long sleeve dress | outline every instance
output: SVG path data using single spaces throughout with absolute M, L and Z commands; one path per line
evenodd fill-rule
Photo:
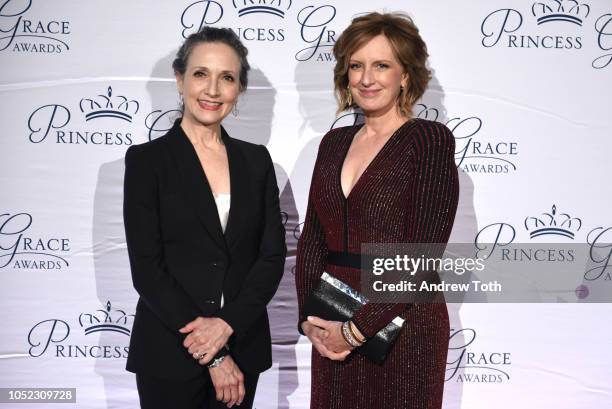
M 329 252 L 360 253 L 361 243 L 444 243 L 448 241 L 457 208 L 459 187 L 454 155 L 455 144 L 452 133 L 442 124 L 422 119 L 412 119 L 403 124 L 390 138 L 368 166 L 347 197 L 343 193 L 340 182 L 342 165 L 359 126 L 338 128 L 331 131 L 321 141 L 311 183 L 307 212 L 297 251 L 296 282 L 301 323 L 306 318 L 303 314 L 304 301 L 316 286 L 322 273 L 326 271 L 356 289 L 360 289 L 360 270 L 326 263 Z M 444 303 L 419 304 L 367 303 L 352 317 L 357 327 L 368 337 L 376 333 L 398 315 L 405 319 L 404 327 L 383 365 L 378 365 L 357 353 L 353 353 L 343 362 L 322 358 L 313 347 L 311 381 L 311 409 L 374 408 L 441 409 L 450 328 L 447 309 Z

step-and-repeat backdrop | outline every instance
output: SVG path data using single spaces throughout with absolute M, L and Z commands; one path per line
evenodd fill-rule
M 611 236 L 612 112 L 612 2 L 608 0 L 497 0 L 451 1 L 211 0 L 137 1 L 1 0 L 0 5 L 0 326 L 0 387 L 77 387 L 78 408 L 137 408 L 136 380 L 124 368 L 137 294 L 131 284 L 122 219 L 122 190 L 125 149 L 163 135 L 177 115 L 178 99 L 171 61 L 183 38 L 204 25 L 233 28 L 250 50 L 250 90 L 239 99 L 239 115 L 225 121 L 232 136 L 267 146 L 275 162 L 289 249 L 284 278 L 269 308 L 273 334 L 273 367 L 262 375 L 256 399 L 257 408 L 308 408 L 310 389 L 310 344 L 295 331 L 297 313 L 294 277 L 296 246 L 306 209 L 309 184 L 319 141 L 330 128 L 353 123 L 354 115 L 337 117 L 332 88 L 332 45 L 355 14 L 371 11 L 405 11 L 413 17 L 429 47 L 433 76 L 428 92 L 415 108 L 415 115 L 447 124 L 455 134 L 461 187 L 460 206 L 451 241 L 467 243 L 493 239 L 526 243 L 571 242 L 591 243 L 606 255 Z M 521 304 L 450 304 L 451 328 L 444 408 L 612 408 L 610 304 L 585 303 Z M 597 272 L 585 278 L 586 288 L 611 290 L 612 270 L 604 256 Z

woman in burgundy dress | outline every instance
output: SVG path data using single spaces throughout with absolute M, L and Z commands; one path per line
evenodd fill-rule
M 360 265 L 338 263 L 334 260 L 354 260 L 360 254 L 361 243 L 444 243 L 448 241 L 458 202 L 458 180 L 454 157 L 455 144 L 452 133 L 442 124 L 412 117 L 412 107 L 425 91 L 431 73 L 426 67 L 427 49 L 411 19 L 401 14 L 371 13 L 354 19 L 335 44 L 334 51 L 337 62 L 334 72 L 336 92 L 341 110 L 357 106 L 365 114 L 365 125 L 333 129 L 321 141 L 311 184 L 307 214 L 298 247 L 296 277 L 300 315 L 299 328 L 313 343 L 312 366 L 311 408 L 391 408 L 441 409 L 449 333 L 448 311 L 444 303 L 415 304 L 369 303 L 360 308 L 346 324 L 303 315 L 304 301 L 317 285 L 321 274 L 325 271 L 360 291 Z M 350 354 L 355 346 L 364 343 L 397 316 L 404 318 L 405 323 L 391 351 L 382 365 L 375 364 L 360 354 Z

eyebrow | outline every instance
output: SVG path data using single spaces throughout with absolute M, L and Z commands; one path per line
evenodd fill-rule
M 221 74 L 237 74 L 233 71 L 231 70 L 223 70 L 222 69 Z M 196 66 L 191 69 L 195 70 L 200 69 L 209 70 L 209 68 L 204 66 Z
M 378 60 L 372 62 L 374 63 L 392 63 L 392 60 L 380 59 L 382 60 Z M 349 62 L 357 62 L 362 63 L 362 61 L 355 59 L 350 59 Z

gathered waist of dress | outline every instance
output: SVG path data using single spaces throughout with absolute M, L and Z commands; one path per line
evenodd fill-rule
M 361 263 L 362 255 L 360 254 L 344 252 L 329 251 L 327 255 L 327 265 L 333 265 L 339 267 L 345 267 L 355 269 L 361 269 Z
M 374 259 L 379 258 L 381 256 L 328 250 L 326 261 L 325 271 L 329 273 L 333 276 L 359 291 L 361 287 L 361 277 L 363 273 L 371 272 L 371 269 L 374 264 Z
M 328 251 L 326 263 L 333 266 L 354 269 L 358 270 L 362 270 L 362 266 L 373 266 L 373 259 L 379 258 L 379 256 L 373 255 L 369 255 L 357 253 L 342 252 L 332 251 Z

